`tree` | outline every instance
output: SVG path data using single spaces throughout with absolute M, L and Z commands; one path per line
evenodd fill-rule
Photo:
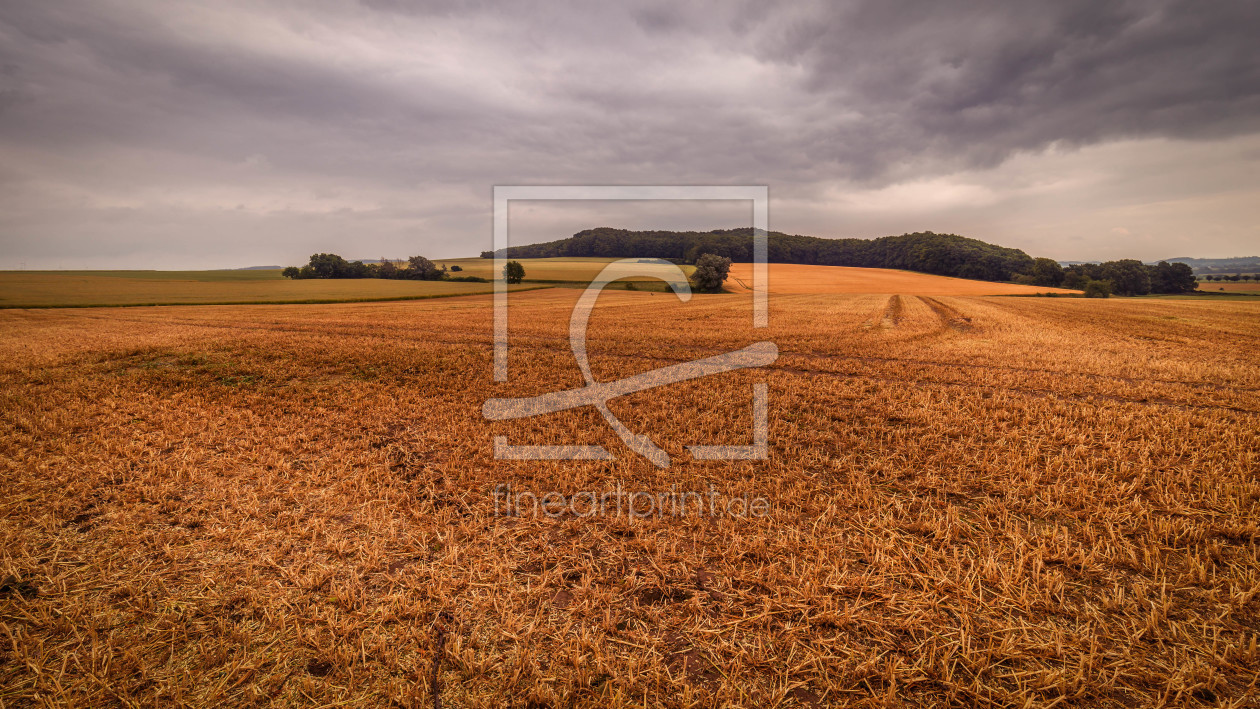
M 1111 281 L 1113 293 L 1129 296 L 1138 295 L 1148 295 L 1151 291 L 1151 278 L 1146 266 L 1136 259 L 1123 259 L 1115 261 L 1104 262 L 1101 266 L 1101 280 Z
M 460 272 L 463 270 L 461 266 L 457 265 L 452 265 L 449 269 L 453 272 Z
M 1031 272 L 1027 274 L 1032 277 L 1033 285 L 1048 287 L 1058 287 L 1063 283 L 1065 276 L 1063 268 L 1054 260 L 1047 258 L 1035 258 Z
M 439 280 L 446 274 L 437 265 L 425 257 L 421 256 L 413 256 L 408 259 L 408 264 L 405 270 L 404 277 L 413 280 Z
M 387 260 L 383 256 L 377 269 L 377 277 L 384 279 L 395 279 L 399 277 L 400 270 L 392 260 Z
M 337 254 L 319 253 L 311 256 L 308 265 L 313 278 L 331 279 L 336 278 L 346 278 L 350 271 L 350 264 Z
M 729 258 L 708 253 L 700 256 L 696 259 L 696 266 L 691 278 L 697 291 L 704 292 L 719 292 L 728 275 L 731 262 Z
M 281 275 L 286 278 L 294 279 L 298 279 L 302 278 L 301 270 L 297 267 L 291 266 L 283 269 Z
M 1148 267 L 1151 285 L 1151 293 L 1181 293 L 1190 292 L 1198 288 L 1198 283 L 1191 267 L 1183 263 L 1169 263 L 1161 260 L 1156 266 Z
M 506 263 L 503 270 L 503 274 L 505 281 L 509 284 L 518 284 L 522 282 L 525 276 L 525 271 L 522 265 L 517 261 L 512 260 Z
M 1090 298 L 1107 298 L 1111 295 L 1112 289 L 1112 282 L 1104 280 L 1090 280 L 1085 284 L 1084 289 L 1085 297 Z
M 1074 290 L 1083 290 L 1085 286 L 1091 279 L 1084 271 L 1074 266 L 1065 272 L 1065 277 L 1062 283 L 1062 287 Z

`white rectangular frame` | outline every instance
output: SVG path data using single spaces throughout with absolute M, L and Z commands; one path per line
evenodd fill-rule
M 508 381 L 508 291 L 503 269 L 507 261 L 508 235 L 508 203 L 513 200 L 747 200 L 753 202 L 753 328 L 768 327 L 768 260 L 767 245 L 768 223 L 768 186 L 565 186 L 541 185 L 537 186 L 494 186 L 493 191 L 493 258 L 494 262 L 493 329 L 494 354 L 493 358 L 494 382 Z

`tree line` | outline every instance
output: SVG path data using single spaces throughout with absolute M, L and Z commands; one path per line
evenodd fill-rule
M 1232 274 L 1230 275 L 1204 275 L 1203 280 L 1211 282 L 1218 281 L 1222 282 L 1227 281 L 1233 282 L 1254 280 L 1260 280 L 1260 274 Z
M 768 239 L 768 260 L 775 263 L 892 268 L 981 280 L 1006 281 L 1032 267 L 1033 259 L 1023 252 L 956 235 L 924 232 L 871 239 L 834 239 L 770 232 Z M 694 264 L 702 254 L 711 254 L 740 262 L 752 262 L 752 229 L 744 228 L 704 232 L 686 231 L 639 231 L 603 227 L 581 231 L 569 238 L 546 243 L 509 247 L 505 256 L 512 258 L 581 257 L 642 258 L 663 258 L 677 263 Z M 493 251 L 481 252 L 482 258 L 493 258 Z
M 1190 265 L 1182 263 L 1169 263 L 1163 260 L 1152 266 L 1130 258 L 1100 263 L 1074 264 L 1063 270 L 1062 287 L 1085 291 L 1086 296 L 1103 297 L 1113 294 L 1129 296 L 1153 294 L 1172 294 L 1193 292 L 1199 285 Z
M 869 239 L 834 239 L 770 232 L 767 241 L 768 260 L 773 263 L 888 268 L 979 280 L 1021 283 L 1034 286 L 1075 288 L 1096 296 L 1191 292 L 1198 286 L 1191 268 L 1181 263 L 1146 265 L 1133 259 L 1094 264 L 1078 264 L 1065 268 L 1050 258 L 1033 258 L 1021 250 L 1004 247 L 957 235 L 920 232 Z M 695 263 L 701 254 L 711 254 L 739 262 L 753 261 L 752 228 L 708 231 L 636 231 L 603 227 L 581 231 L 569 238 L 545 243 L 508 247 L 506 255 L 512 258 L 576 257 L 661 258 L 680 263 Z M 482 258 L 493 258 L 493 251 L 481 252 Z
M 311 256 L 308 263 L 301 267 L 290 266 L 282 270 L 282 276 L 291 279 L 355 279 L 368 278 L 435 281 L 440 280 L 476 282 L 488 282 L 487 279 L 474 276 L 451 276 L 452 272 L 463 271 L 459 265 L 451 266 L 450 272 L 445 266 L 439 266 L 424 256 L 413 256 L 402 262 L 384 259 L 377 263 L 364 263 L 360 261 L 348 261 L 336 254 L 319 253 Z

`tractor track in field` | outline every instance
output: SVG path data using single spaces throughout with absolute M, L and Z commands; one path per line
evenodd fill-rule
M 880 324 L 884 329 L 892 329 L 898 327 L 903 313 L 903 303 L 900 295 L 891 295 L 887 301 Z
M 918 296 L 937 316 L 944 327 L 959 332 L 971 332 L 974 328 L 970 318 L 964 315 L 957 309 L 942 302 L 935 298 L 927 296 Z

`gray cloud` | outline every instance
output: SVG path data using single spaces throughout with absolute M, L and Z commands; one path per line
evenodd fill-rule
M 434 2 L 245 2 L 197 7 L 158 1 L 8 4 L 0 9 L 0 262 L 60 265 L 222 266 L 300 258 L 319 247 L 349 254 L 475 254 L 488 242 L 490 185 L 516 183 L 765 183 L 773 188 L 775 228 L 824 235 L 867 235 L 962 225 L 972 235 L 1063 258 L 1089 257 L 1129 246 L 1139 258 L 1167 257 L 1196 215 L 1216 208 L 1208 250 L 1245 252 L 1260 234 L 1246 198 L 1257 192 L 1256 151 L 1220 151 L 1219 145 L 1244 145 L 1260 128 L 1260 56 L 1251 47 L 1260 7 L 1250 2 L 986 3 L 679 3 Z M 1139 169 L 1179 171 L 1187 160 L 1215 159 L 1220 170 L 1194 170 L 1205 190 L 1189 184 L 1176 233 L 1112 223 L 1120 206 L 1169 202 L 1109 147 L 1129 145 L 1154 154 Z M 528 238 L 561 238 L 576 217 L 521 228 Z M 1071 170 L 1094 177 L 1063 185 L 1064 155 L 1077 151 Z M 1057 240 L 1044 232 L 1046 220 L 1072 230 Z M 1116 228 L 1147 237 L 1115 243 Z M 1221 186 L 1217 172 L 1244 180 Z M 591 225 L 609 222 L 593 209 Z

